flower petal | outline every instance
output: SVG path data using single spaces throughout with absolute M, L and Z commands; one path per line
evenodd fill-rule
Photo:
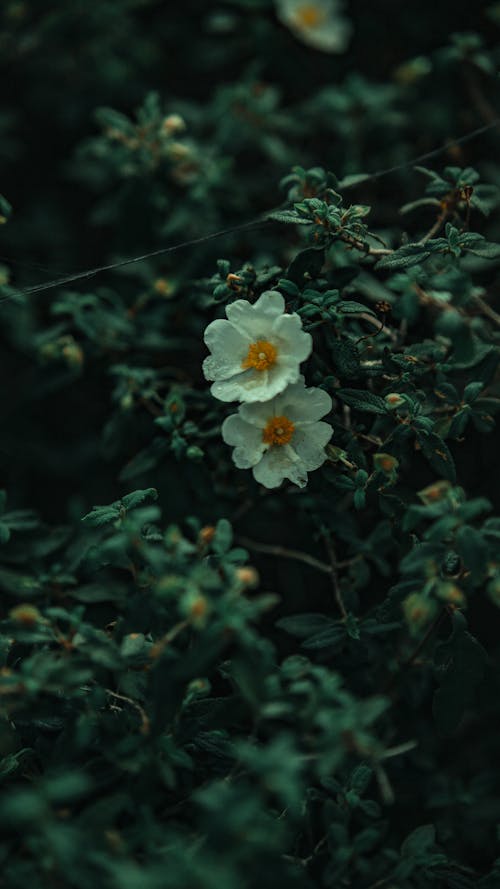
M 254 308 L 262 312 L 270 317 L 277 317 L 283 314 L 285 310 L 285 299 L 279 291 L 264 291 L 254 304 Z
M 307 482 L 307 472 L 301 460 L 290 446 L 272 447 L 267 450 L 258 464 L 254 466 L 253 471 L 254 478 L 266 488 L 277 488 L 286 477 L 300 487 L 304 487 Z
M 285 0 L 276 0 L 278 17 L 291 31 L 296 37 L 314 48 L 327 52 L 341 52 L 346 49 L 352 30 L 351 23 L 339 14 L 341 6 L 336 0 Z M 304 12 L 311 12 L 314 14 L 308 17 L 304 16 Z
M 248 337 L 250 342 L 267 338 L 269 334 L 274 320 L 284 313 L 285 304 L 283 296 L 276 291 L 265 291 L 254 304 L 244 300 L 238 300 L 226 307 L 226 315 L 231 324 Z
M 247 402 L 261 402 L 268 401 L 284 390 L 290 383 L 294 383 L 297 379 L 299 375 L 299 368 L 297 362 L 286 362 L 278 360 L 274 365 L 264 372 L 252 371 L 252 375 L 245 383 L 244 389 L 241 396 L 241 400 Z
M 246 390 L 244 385 L 246 377 L 255 372 L 247 370 L 234 375 L 229 379 L 219 380 L 213 383 L 210 390 L 212 395 L 219 400 L 226 402 L 235 401 L 244 399 Z
M 239 409 L 239 414 L 245 422 L 250 424 L 261 430 L 264 429 L 270 417 L 274 416 L 275 412 L 273 408 L 273 400 L 266 402 L 242 403 Z
M 326 445 L 330 440 L 333 433 L 333 429 L 329 424 L 322 422 L 315 422 L 301 428 L 296 429 L 291 444 L 296 453 L 301 460 L 308 471 L 315 470 L 325 462 L 327 456 L 324 449 Z
M 312 335 L 302 330 L 302 322 L 300 316 L 296 313 L 282 315 L 275 320 L 272 330 L 273 335 L 282 346 L 279 353 L 292 357 L 295 362 L 300 363 L 310 356 L 312 349 Z
M 237 414 L 233 414 L 226 418 L 222 425 L 222 436 L 224 441 L 228 444 L 235 447 L 232 457 L 235 464 L 238 468 L 244 469 L 253 467 L 260 459 L 266 447 L 262 439 L 262 435 L 260 430 L 246 422 Z
M 257 371 L 251 368 L 234 375 L 229 379 L 221 380 L 214 383 L 211 388 L 212 395 L 222 401 L 233 401 L 238 400 L 244 403 L 257 403 L 268 402 L 285 389 L 289 383 L 293 383 L 297 378 L 299 374 L 298 366 L 292 365 L 277 365 L 266 371 Z
M 220 380 L 242 372 L 242 364 L 248 349 L 248 342 L 244 335 L 234 327 L 230 322 L 223 319 L 217 319 L 207 326 L 204 335 L 205 343 L 212 353 L 203 363 L 203 371 L 207 380 Z
M 325 390 L 316 387 L 306 388 L 304 378 L 300 376 L 298 382 L 288 387 L 276 400 L 276 412 L 290 417 L 297 426 L 316 421 L 332 410 L 332 399 Z

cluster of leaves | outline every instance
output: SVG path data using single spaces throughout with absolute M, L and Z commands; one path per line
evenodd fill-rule
M 18 90 L 3 89 L 0 220 L 3 240 L 0 275 L 2 424 L 0 451 L 6 491 L 0 495 L 0 804 L 2 880 L 9 887 L 104 889 L 266 889 L 276 886 L 423 889 L 496 889 L 500 879 L 497 839 L 499 778 L 494 727 L 499 717 L 500 498 L 496 418 L 500 404 L 500 316 L 496 300 L 500 263 L 499 182 L 496 80 L 498 3 L 486 8 L 474 34 L 460 9 L 449 3 L 412 22 L 412 30 L 388 32 L 377 10 L 353 1 L 343 11 L 352 17 L 353 50 L 333 57 L 299 41 L 278 16 L 275 0 L 229 0 L 216 9 L 192 0 L 174 16 L 160 0 L 108 0 L 83 6 L 55 0 L 49 10 L 11 0 L 0 9 L 0 47 Z M 289 484 L 268 492 L 232 463 L 219 431 L 229 407 L 211 397 L 201 371 L 204 329 L 234 299 L 254 300 L 269 288 L 279 290 L 315 341 L 305 378 L 333 396 L 333 437 L 324 463 L 301 492 Z M 449 137 L 486 124 L 491 128 L 460 144 Z M 93 265 L 106 267 L 79 278 L 70 272 Z M 140 256 L 183 242 L 183 250 Z M 411 160 L 430 153 L 423 168 Z M 388 64 L 381 75 L 380 44 Z

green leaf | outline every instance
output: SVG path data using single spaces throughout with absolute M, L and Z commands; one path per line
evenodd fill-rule
M 462 558 L 467 569 L 471 571 L 476 579 L 480 580 L 484 575 L 487 569 L 488 551 L 488 546 L 486 541 L 482 534 L 475 528 L 465 524 L 457 533 L 456 542 L 457 550 Z
M 0 590 L 7 592 L 14 596 L 28 599 L 34 596 L 40 595 L 42 591 L 42 585 L 40 581 L 33 576 L 4 568 L 0 568 Z
M 0 781 L 17 771 L 27 757 L 34 752 L 31 748 L 23 748 L 15 753 L 6 756 L 0 760 Z
M 377 269 L 381 269 L 393 271 L 396 270 L 402 270 L 419 264 L 425 261 L 431 254 L 431 250 L 427 249 L 421 245 L 417 244 L 410 244 L 400 248 L 393 253 L 383 256 L 377 263 Z
M 472 700 L 477 686 L 481 681 L 484 673 L 487 656 L 484 650 L 476 639 L 466 631 L 467 624 L 463 615 L 457 611 L 453 614 L 453 626 L 452 633 L 448 640 L 438 645 L 435 651 L 435 660 L 436 674 L 440 687 L 435 693 L 433 703 L 433 712 L 439 732 L 444 735 L 449 735 L 457 729 L 462 719 L 465 710 Z
M 231 525 L 228 520 L 223 518 L 218 521 L 215 528 L 215 533 L 212 542 L 212 547 L 215 553 L 222 555 L 226 554 L 229 550 L 232 544 L 233 536 Z
M 99 527 L 116 521 L 120 516 L 120 510 L 118 506 L 96 506 L 81 519 L 94 527 Z
M 346 630 L 344 625 L 332 622 L 331 626 L 307 638 L 302 642 L 301 647 L 306 650 L 313 651 L 318 651 L 324 649 L 328 649 L 332 652 L 342 646 L 346 639 Z
M 10 511 L 2 516 L 2 521 L 6 523 L 11 531 L 25 531 L 32 530 L 40 525 L 40 521 L 38 515 L 32 510 L 26 509 L 24 510 L 20 510 Z
M 312 224 L 312 220 L 308 219 L 291 210 L 289 211 L 275 211 L 267 215 L 266 218 L 277 222 L 288 224 L 295 224 L 308 225 Z
M 338 185 L 339 189 L 343 189 L 352 187 L 370 180 L 372 178 L 372 174 L 364 174 L 352 174 L 346 175 L 343 179 L 339 181 Z
M 401 847 L 401 853 L 404 857 L 417 858 L 423 857 L 435 844 L 435 827 L 431 824 L 427 824 L 418 827 L 406 838 Z
M 349 406 L 361 411 L 378 414 L 387 414 L 388 410 L 385 400 L 381 397 L 371 392 L 365 390 L 347 389 L 338 389 L 336 394 Z
M 293 636 L 300 638 L 306 638 L 322 631 L 326 628 L 333 625 L 332 619 L 321 613 L 303 613 L 279 619 L 274 625 Z
M 142 490 L 138 490 L 124 496 L 120 501 L 127 510 L 132 509 L 138 506 L 148 499 L 157 500 L 158 498 L 158 492 L 154 487 Z
M 0 214 L 5 218 L 3 219 L 8 219 L 12 211 L 12 207 L 8 200 L 2 195 L 0 195 Z
M 125 601 L 127 594 L 127 589 L 125 585 L 120 585 L 119 583 L 107 581 L 106 583 L 90 583 L 68 591 L 67 595 L 73 599 L 80 602 L 89 603 L 113 601 Z
M 456 482 L 456 471 L 454 461 L 450 451 L 447 445 L 442 438 L 435 433 L 431 432 L 424 432 L 419 430 L 417 433 L 417 439 L 423 454 L 431 466 L 441 478 L 454 483 Z
M 361 375 L 361 366 L 359 353 L 355 343 L 348 339 L 338 339 L 333 342 L 330 350 L 332 359 L 339 378 L 355 379 Z
M 335 307 L 337 311 L 343 314 L 355 315 L 361 313 L 373 315 L 376 318 L 375 314 L 372 309 L 360 303 L 353 301 L 340 301 Z
M 484 388 L 484 382 L 472 382 L 467 384 L 464 390 L 464 400 L 467 404 L 471 404 L 477 399 L 481 392 Z
M 309 248 L 298 253 L 288 268 L 286 274 L 287 278 L 298 284 L 303 284 L 305 280 L 316 278 L 320 273 L 324 263 L 325 255 L 324 249 Z
M 500 258 L 500 245 L 489 241 L 484 240 L 480 242 L 479 241 L 473 246 L 467 246 L 466 248 L 468 252 L 485 259 L 496 259 Z

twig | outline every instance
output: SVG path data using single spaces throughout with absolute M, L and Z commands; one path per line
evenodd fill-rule
M 500 327 L 500 315 L 495 310 L 490 307 L 488 303 L 476 294 L 475 299 L 478 305 L 482 311 L 496 326 Z
M 373 248 L 367 243 L 348 234 L 341 234 L 340 239 L 347 245 L 359 250 L 367 255 L 374 256 L 382 256 L 392 254 L 395 250 L 387 248 Z
M 378 880 L 374 883 L 370 885 L 369 889 L 380 889 L 378 888 L 384 886 L 393 878 L 390 876 L 386 877 L 385 877 Z
M 239 505 L 233 513 L 230 518 L 231 524 L 233 524 L 237 521 L 251 509 L 254 505 L 254 501 L 252 498 L 248 498 L 241 503 Z
M 332 574 L 332 569 L 330 565 L 317 559 L 309 554 L 299 551 L 286 548 L 278 545 L 274 545 L 257 542 L 245 537 L 236 537 L 236 542 L 247 549 L 271 555 L 297 560 L 328 574 Z
M 444 209 L 439 215 L 433 225 L 427 233 L 421 238 L 422 239 L 418 242 L 420 246 L 425 244 L 436 235 L 441 228 L 445 221 L 448 216 L 448 210 Z
M 396 335 L 392 329 L 387 327 L 383 322 L 381 324 L 380 320 L 368 313 L 359 313 L 357 316 L 377 327 L 377 331 L 376 335 L 383 333 L 387 336 L 394 341 L 396 340 Z M 362 337 L 363 340 L 367 337 Z
M 347 620 L 348 614 L 343 599 L 339 584 L 337 571 L 339 564 L 337 561 L 335 550 L 330 536 L 327 532 L 323 532 L 323 537 L 330 560 L 331 565 L 330 572 L 336 602 L 343 620 Z
M 469 94 L 484 121 L 488 124 L 490 124 L 498 120 L 496 110 L 483 93 L 481 87 L 476 68 L 470 61 L 468 65 L 464 70 L 464 77 Z
M 387 805 L 390 805 L 394 803 L 395 797 L 394 791 L 384 768 L 379 763 L 375 763 L 374 767 L 375 769 L 375 774 L 383 803 Z
M 145 735 L 149 733 L 150 729 L 150 720 L 143 708 L 133 699 L 106 688 L 106 693 L 112 697 L 127 703 L 137 710 L 141 718 L 141 733 Z
M 190 621 L 187 619 L 181 621 L 162 637 L 154 643 L 154 645 L 150 648 L 149 653 L 150 658 L 155 659 L 159 657 L 167 646 L 185 629 L 189 626 Z
M 239 536 L 235 538 L 235 542 L 244 547 L 250 550 L 280 557 L 293 559 L 304 563 L 331 576 L 333 570 L 332 565 L 322 561 L 307 553 L 296 550 L 289 549 L 278 545 L 267 544 L 251 540 L 248 538 Z M 362 554 L 358 554 L 351 558 L 334 563 L 336 569 L 345 568 L 352 564 L 360 558 Z

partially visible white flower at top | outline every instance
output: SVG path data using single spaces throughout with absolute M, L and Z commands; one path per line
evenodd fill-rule
M 352 29 L 350 23 L 338 13 L 342 4 L 335 0 L 276 0 L 278 17 L 292 32 L 301 41 L 321 51 L 332 53 L 339 53 L 344 51 L 348 44 Z
M 254 304 L 244 300 L 238 300 L 226 307 L 227 320 L 218 319 L 209 324 L 204 333 L 205 343 L 212 353 L 203 363 L 204 376 L 213 383 L 211 390 L 213 396 L 223 401 L 236 401 L 249 402 L 266 401 L 285 389 L 288 384 L 296 382 L 299 377 L 299 365 L 310 355 L 312 347 L 312 337 L 302 329 L 302 323 L 298 313 L 284 314 L 285 302 L 283 297 L 278 291 L 265 291 Z
M 305 387 L 304 378 L 300 377 L 298 382 L 287 387 L 285 391 L 267 402 L 240 405 L 238 412 L 226 418 L 222 425 L 222 437 L 227 444 L 234 446 L 233 461 L 237 467 L 243 469 L 252 468 L 255 479 L 266 488 L 276 488 L 286 478 L 300 487 L 304 487 L 308 479 L 307 473 L 318 468 L 326 460 L 325 447 L 333 433 L 332 426 L 319 420 L 331 410 L 332 404 L 330 396 L 322 389 Z

